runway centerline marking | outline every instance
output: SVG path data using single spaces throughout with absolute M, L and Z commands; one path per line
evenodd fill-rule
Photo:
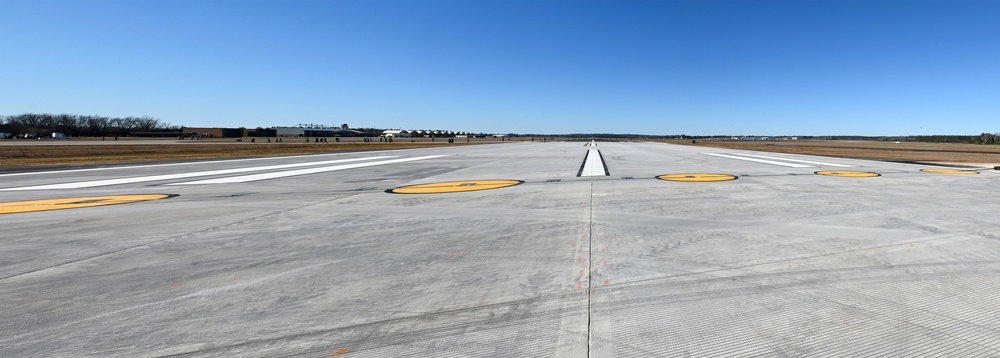
M 0 202 L 0 214 L 7 214 L 68 209 L 112 205 L 136 202 L 162 199 L 177 196 L 172 194 L 133 194 L 129 195 L 97 196 L 86 197 L 64 198 L 8 202 Z
M 769 160 L 749 158 L 732 155 L 721 154 L 715 153 L 702 153 L 702 154 L 719 157 L 748 161 L 756 162 L 775 165 L 788 167 L 799 168 L 808 168 L 812 166 L 806 165 L 780 162 Z
M 377 156 L 373 157 L 357 158 L 314 162 L 240 168 L 195 172 L 171 174 L 126 178 L 112 179 L 78 182 L 21 187 L 0 189 L 2 191 L 42 190 L 59 189 L 75 189 L 102 186 L 145 182 L 176 179 L 204 176 L 232 174 L 266 170 L 271 170 L 339 163 L 388 158 L 392 158 L 392 156 Z
M 603 161 L 600 151 L 596 149 L 589 149 L 585 158 L 585 160 L 581 169 L 577 176 L 579 177 L 594 176 L 607 176 L 610 174 L 606 171 L 606 167 Z
M 365 167 L 407 162 L 445 157 L 449 155 L 432 155 L 428 156 L 405 158 L 395 159 L 380 161 L 340 165 L 327 167 L 311 168 L 272 173 L 266 173 L 213 179 L 167 184 L 168 185 L 197 185 L 214 184 L 237 183 L 249 182 L 318 173 Z

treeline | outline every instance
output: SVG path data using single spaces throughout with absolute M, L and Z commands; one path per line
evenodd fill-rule
M 43 136 L 49 136 L 53 133 L 60 133 L 72 136 L 101 136 L 118 135 L 125 136 L 138 132 L 169 131 L 179 131 L 180 127 L 171 125 L 149 116 L 135 117 L 109 117 L 94 115 L 57 114 L 44 114 L 26 113 L 17 115 L 0 116 L 0 132 L 11 133 L 15 135 L 24 134 Z

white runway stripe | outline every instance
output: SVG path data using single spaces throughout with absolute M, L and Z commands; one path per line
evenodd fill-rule
M 828 166 L 839 167 L 853 167 L 850 165 L 839 164 L 820 162 L 803 160 L 793 159 L 774 157 L 763 156 L 759 155 L 745 154 L 740 153 L 736 155 L 770 159 L 794 162 L 812 164 Z
M 604 168 L 604 164 L 598 150 L 591 148 L 586 156 L 584 164 L 579 176 L 583 177 L 588 176 L 606 176 L 607 174 Z
M 42 190 L 57 189 L 73 189 L 112 185 L 155 181 L 187 178 L 203 176 L 220 175 L 258 171 L 267 170 L 271 170 L 339 163 L 389 158 L 393 156 L 376 156 L 371 157 L 346 159 L 312 162 L 254 167 L 194 172 L 160 175 L 137 177 L 112 179 L 45 185 L 0 189 L 2 191 Z
M 707 155 L 721 157 L 733 159 L 749 161 L 775 165 L 788 167 L 799 168 L 808 168 L 812 166 L 799 164 L 780 162 L 768 160 L 742 157 L 731 155 L 720 154 L 714 153 L 701 153 Z
M 132 170 L 146 168 L 153 168 L 177 166 L 198 165 L 202 165 L 222 163 L 230 163 L 282 159 L 305 158 L 317 158 L 321 156 L 328 156 L 331 154 L 310 154 L 306 155 L 302 155 L 275 157 L 247 158 L 239 159 L 209 160 L 211 161 L 197 161 L 177 163 L 139 165 L 76 169 L 56 170 L 16 173 L 0 174 L 0 177 L 22 176 L 31 175 L 49 175 L 59 173 L 70 173 L 100 171 L 125 170 Z M 368 152 L 367 153 L 372 154 L 375 152 Z M 332 154 L 335 155 L 343 155 L 341 154 Z
M 398 163 L 430 159 L 442 157 L 446 157 L 448 155 L 432 155 L 428 156 L 396 159 L 381 161 L 350 164 L 327 167 L 312 168 L 281 172 L 249 175 L 195 181 L 169 184 L 167 185 L 197 185 L 210 184 L 239 183 L 294 176 L 357 168 Z

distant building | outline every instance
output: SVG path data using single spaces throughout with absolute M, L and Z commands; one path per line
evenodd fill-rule
M 315 125 L 306 125 L 295 127 L 275 127 L 276 135 L 280 137 L 347 137 L 360 136 L 364 134 L 363 132 L 356 130 L 349 129 L 345 123 L 339 127 L 334 127 Z
M 384 130 L 381 135 L 381 136 L 386 137 L 409 137 L 411 136 L 409 132 L 410 131 L 398 130 Z
M 277 137 L 301 137 L 305 136 L 305 129 L 300 127 L 275 127 Z
M 277 130 L 272 128 L 257 128 L 255 129 L 246 129 L 246 137 L 277 137 Z

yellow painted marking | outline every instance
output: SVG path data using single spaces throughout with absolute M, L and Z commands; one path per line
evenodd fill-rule
M 962 174 L 966 175 L 971 174 L 978 174 L 977 171 L 968 170 L 948 169 L 921 169 L 921 171 L 926 172 L 932 173 L 953 174 Z
M 852 177 L 876 177 L 880 176 L 880 174 L 872 172 L 848 171 L 818 171 L 814 173 L 816 174 L 829 176 Z
M 734 180 L 738 178 L 737 176 L 726 174 L 696 173 L 690 173 L 686 174 L 666 174 L 655 177 L 658 179 L 669 181 L 692 182 L 710 182 Z
M 444 182 L 421 184 L 401 187 L 389 190 L 386 192 L 401 194 L 423 194 L 446 193 L 473 191 L 495 189 L 517 185 L 523 183 L 523 181 L 517 180 L 472 180 L 468 181 L 460 181 Z
M 161 194 L 136 194 L 134 195 L 124 195 L 104 196 L 50 199 L 25 201 L 7 202 L 0 202 L 0 214 L 6 214 L 30 212 L 56 210 L 111 205 L 153 200 L 161 199 L 171 197 L 177 195 Z

